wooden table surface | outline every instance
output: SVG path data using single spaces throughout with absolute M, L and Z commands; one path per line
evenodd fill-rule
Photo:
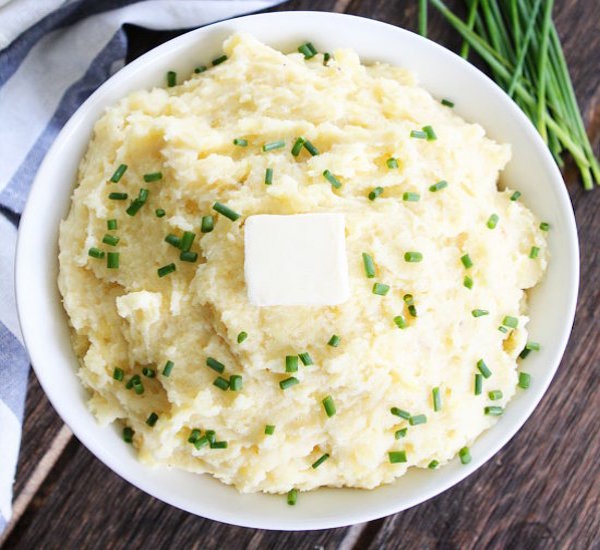
M 470 477 L 434 499 L 399 514 L 352 527 L 310 532 L 273 532 L 235 527 L 199 518 L 162 503 L 128 484 L 107 468 L 73 437 L 50 405 L 32 372 L 30 376 L 23 439 L 15 488 L 14 518 L 4 537 L 4 548 L 189 548 L 360 548 L 600 548 L 600 432 L 597 422 L 600 374 L 600 347 L 598 337 L 600 310 L 600 189 L 585 193 L 572 166 L 564 175 L 576 215 L 581 247 L 581 287 L 574 329 L 564 359 L 546 396 L 523 428 L 499 454 Z M 597 155 L 600 141 L 600 14 L 597 0 L 557 0 L 554 15 L 569 63 L 577 94 Z M 344 12 L 369 17 L 410 29 L 416 28 L 416 0 L 357 0 L 299 1 L 284 2 L 277 10 L 311 9 Z M 461 42 L 440 18 L 430 14 L 430 36 L 455 50 Z M 157 43 L 175 33 L 156 33 Z

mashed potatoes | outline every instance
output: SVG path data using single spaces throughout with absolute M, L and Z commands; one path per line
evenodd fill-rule
M 307 60 L 299 53 L 284 55 L 243 34 L 225 41 L 226 61 L 173 87 L 133 93 L 111 108 L 96 124 L 93 138 L 81 166 L 70 213 L 61 226 L 59 285 L 73 330 L 82 383 L 91 391 L 90 408 L 102 424 L 119 420 L 134 431 L 133 444 L 143 462 L 209 473 L 243 491 L 281 492 L 327 485 L 372 488 L 403 475 L 409 467 L 447 462 L 497 420 L 485 407 L 504 407 L 517 390 L 517 357 L 527 341 L 527 293 L 542 278 L 547 258 L 545 238 L 534 215 L 507 190 L 497 190 L 498 174 L 510 158 L 510 148 L 487 139 L 481 126 L 467 123 L 417 85 L 413 74 L 385 65 L 363 66 L 354 52 L 340 49 L 326 65 L 321 53 Z M 250 215 L 328 212 L 345 214 L 351 299 L 336 307 L 250 307 L 244 279 L 244 219 Z M 308 352 L 314 362 L 293 373 L 300 383 L 283 391 L 285 356 Z M 180 251 L 164 240 L 169 233 L 180 239 L 185 231 L 196 233 L 187 262 L 180 260 Z M 226 381 L 241 375 L 242 388 L 234 392 L 212 384 L 219 375 Z M 212 210 L 215 200 L 242 214 L 235 222 Z M 290 151 L 300 135 L 319 149 L 315 156 L 304 146 L 296 157 Z M 125 212 L 142 188 L 149 192 L 134 216 Z M 376 278 L 366 278 L 362 254 L 370 254 L 376 266 Z M 213 215 L 214 231 L 201 232 L 202 217 Z M 485 369 L 481 394 L 474 395 L 475 376 Z M 337 413 L 328 417 L 322 402 L 330 395 Z M 263 144 L 284 139 L 285 147 L 263 152 Z M 222 375 L 206 365 L 209 356 L 225 366 Z M 120 164 L 128 168 L 117 183 L 109 181 Z M 373 293 L 373 283 L 390 285 L 385 296 Z M 336 189 L 322 173 L 328 169 L 342 185 Z M 420 262 L 405 261 L 408 250 L 423 254 Z M 159 277 L 157 270 L 172 263 L 176 270 Z M 439 389 L 440 410 L 434 410 L 433 388 Z M 430 125 L 437 139 L 418 137 Z M 367 198 L 375 186 L 384 190 L 374 201 Z M 163 177 L 147 183 L 142 176 L 160 172 Z M 272 185 L 265 185 L 266 168 L 273 168 Z M 128 193 L 127 200 L 110 199 L 109 193 Z M 209 438 L 221 443 L 203 446 L 207 429 Z M 339 346 L 327 345 L 333 335 L 339 335 Z M 107 220 L 116 220 L 117 229 L 107 229 Z M 330 456 L 315 468 L 311 466 L 325 454 Z M 235 138 L 247 140 L 247 146 L 233 144 Z

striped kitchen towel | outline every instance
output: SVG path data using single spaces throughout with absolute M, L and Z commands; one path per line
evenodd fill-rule
M 128 49 L 138 52 L 149 44 L 147 36 L 151 31 L 188 29 L 231 17 L 264 9 L 282 0 L 0 0 L 0 233 L 3 237 L 0 241 L 0 533 L 4 530 L 11 515 L 12 488 L 19 448 L 29 362 L 22 345 L 16 314 L 13 281 L 13 271 L 17 226 L 34 176 L 47 150 L 65 122 L 83 101 L 101 84 L 124 64 Z M 135 38 L 144 44 L 131 44 L 125 24 L 137 25 Z

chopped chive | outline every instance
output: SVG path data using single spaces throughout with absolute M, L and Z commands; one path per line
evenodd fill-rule
M 413 426 L 426 423 L 427 419 L 426 415 L 422 414 L 418 414 L 420 415 L 411 416 L 409 419 L 409 423 L 412 427 Z
M 314 462 L 311 466 L 314 469 L 318 468 L 321 464 L 327 460 L 330 456 L 328 453 L 324 453 L 321 457 Z
M 289 355 L 285 357 L 285 372 L 297 372 L 298 370 L 298 356 L 294 355 L 293 356 Z
M 105 257 L 105 252 L 95 247 L 91 247 L 88 251 L 88 255 L 92 257 L 97 259 L 101 259 Z
M 502 325 L 512 328 L 517 328 L 518 324 L 518 318 L 510 316 L 505 316 L 502 322 Z
M 320 154 L 318 150 L 310 141 L 305 139 L 303 145 L 312 156 L 316 156 Z
M 389 462 L 393 464 L 398 463 L 403 463 L 407 462 L 406 453 L 405 451 L 392 451 L 388 453 L 389 458 Z
M 297 503 L 297 499 L 298 493 L 297 489 L 291 489 L 287 494 L 287 504 L 292 506 L 296 504 Z
M 149 378 L 153 378 L 157 375 L 156 374 L 155 370 L 148 367 L 144 367 L 142 370 L 142 374 L 147 377 Z
M 456 105 L 451 101 L 445 98 L 441 100 L 441 104 L 448 107 L 452 108 Z
M 312 358 L 308 352 L 302 352 L 304 353 L 299 353 L 298 356 L 302 362 L 304 366 L 314 365 Z
M 519 355 L 519 358 L 524 359 L 528 356 L 531 351 L 525 347 L 521 352 Z
M 432 126 L 429 125 L 422 128 L 423 132 L 426 134 L 426 138 L 428 141 L 432 141 L 437 140 L 437 136 Z
M 224 62 L 228 59 L 227 55 L 222 55 L 216 58 L 217 59 L 212 60 L 212 65 L 215 66 L 220 64 Z
M 327 343 L 327 345 L 331 346 L 332 347 L 338 347 L 341 339 L 339 336 L 334 334 L 331 337 Z
M 334 401 L 331 395 L 327 395 L 322 401 L 323 406 L 328 417 L 333 417 L 336 413 L 336 409 Z
M 209 443 L 209 438 L 206 436 L 208 435 L 204 435 L 200 437 L 193 443 L 195 448 L 198 450 L 204 446 Z
M 473 280 L 470 276 L 466 275 L 463 280 L 463 284 L 465 288 L 472 289 L 473 287 Z
M 145 203 L 148 197 L 149 191 L 143 188 L 139 192 L 138 197 L 134 199 L 126 211 L 127 215 L 134 216 L 138 212 Z
M 124 427 L 122 432 L 123 440 L 127 443 L 132 443 L 134 434 L 135 433 L 133 429 L 129 427 Z
M 201 434 L 201 430 L 197 429 L 193 429 L 190 433 L 190 434 L 187 441 L 190 443 L 194 443 L 200 438 Z
M 305 59 L 310 59 L 315 56 L 318 52 L 310 42 L 307 42 L 298 47 L 298 52 L 302 53 L 303 54 Z
M 300 153 L 305 141 L 303 137 L 298 137 L 294 143 L 294 144 L 291 150 L 291 154 L 294 156 L 298 156 Z
M 527 342 L 524 348 L 530 351 L 540 351 L 541 347 L 539 343 L 535 342 Z
M 442 408 L 442 403 L 440 389 L 439 387 L 434 387 L 432 391 L 433 410 L 438 413 Z
M 164 241 L 173 246 L 177 248 L 180 248 L 181 244 L 181 239 L 175 235 L 173 234 L 169 234 L 165 237 Z
M 390 289 L 389 285 L 384 284 L 380 283 L 374 283 L 372 290 L 373 294 L 384 296 L 388 293 Z
M 490 400 L 498 400 L 502 398 L 503 396 L 503 394 L 501 390 L 493 390 L 488 392 L 488 396 Z
M 386 160 L 386 164 L 389 169 L 396 169 L 399 167 L 398 162 L 396 158 L 390 158 Z
M 195 233 L 188 231 L 184 231 L 180 243 L 180 249 L 185 252 L 189 251 L 193 243 L 195 237 Z
M 219 373 L 223 373 L 225 369 L 225 365 L 220 362 L 212 357 L 208 357 L 206 360 L 206 365 L 212 369 Z
M 326 66 L 331 58 L 332 58 L 331 54 L 327 52 L 326 51 L 323 55 L 323 65 Z
M 362 255 L 363 262 L 365 273 L 367 278 L 375 278 L 375 265 L 372 257 L 367 253 L 363 252 Z
M 291 387 L 300 383 L 300 382 L 297 378 L 293 377 L 289 377 L 279 382 L 279 385 L 282 390 L 285 390 Z
M 518 382 L 518 387 L 522 388 L 523 389 L 527 389 L 530 387 L 531 375 L 527 373 L 521 372 L 519 373 Z
M 196 262 L 198 257 L 198 253 L 189 251 L 182 251 L 179 257 L 181 261 L 189 262 L 192 263 Z
M 167 360 L 163 369 L 162 374 L 163 376 L 168 377 L 169 377 L 171 373 L 174 366 L 174 365 L 173 361 Z
M 120 164 L 113 174 L 111 178 L 110 177 L 110 181 L 114 183 L 118 183 L 126 171 L 128 167 L 126 164 Z
M 194 73 L 199 74 L 206 71 L 207 69 L 207 67 L 203 65 L 199 65 L 201 66 L 197 66 L 194 70 Z
M 410 132 L 410 136 L 411 138 L 422 139 L 427 139 L 427 135 L 424 131 L 418 130 L 413 130 Z
M 109 193 L 108 198 L 111 200 L 125 200 L 128 198 L 128 194 L 123 192 L 113 192 Z
M 162 172 L 158 171 L 160 172 L 156 172 L 145 174 L 143 176 L 144 181 L 148 183 L 150 182 L 154 182 L 162 179 L 163 175 Z
M 108 234 L 105 234 L 102 240 L 103 243 L 108 245 L 111 246 L 115 246 L 119 243 L 120 238 L 116 236 Z
M 240 138 L 236 138 L 234 139 L 233 140 L 233 144 L 240 147 L 246 147 L 248 146 L 248 142 L 246 139 Z
M 391 414 L 397 416 L 406 420 L 410 420 L 411 416 L 412 415 L 408 412 L 397 407 L 392 407 L 390 410 Z
M 167 85 L 169 87 L 173 87 L 176 85 L 177 73 L 174 71 L 168 71 L 166 75 Z
M 449 185 L 448 184 L 445 180 L 441 180 L 434 184 L 429 187 L 429 191 L 432 192 L 436 192 L 445 188 Z
M 540 250 L 539 247 L 532 246 L 530 252 L 529 256 L 532 260 L 533 259 L 537 258 Z
M 211 447 L 213 446 L 216 441 L 216 434 L 214 430 L 206 430 L 205 432 L 205 436 L 206 436 L 209 443 Z
M 216 441 L 210 445 L 210 448 L 213 449 L 226 449 L 228 446 L 228 442 L 226 441 Z
M 342 185 L 340 181 L 327 169 L 321 174 L 330 182 L 330 184 L 335 188 L 341 188 Z
M 273 181 L 273 168 L 267 168 L 265 172 L 265 176 L 264 183 L 267 185 L 271 185 Z
M 516 191 L 510 196 L 510 200 L 513 201 L 517 201 L 520 197 L 522 192 Z
M 141 379 L 139 375 L 137 374 L 136 374 L 129 379 L 126 384 L 126 389 L 131 389 L 137 384 L 141 383 Z
M 403 301 L 408 305 L 412 305 L 414 302 L 414 298 L 412 294 L 408 293 L 403 296 Z
M 139 383 L 133 385 L 134 392 L 138 395 L 140 395 L 144 393 L 144 387 L 142 383 L 140 381 Z
M 465 446 L 465 447 L 461 448 L 458 453 L 460 460 L 463 465 L 470 463 L 472 458 L 471 457 L 469 448 Z
M 267 424 L 268 425 L 265 425 L 264 433 L 267 435 L 273 435 L 273 434 L 275 430 L 275 425 L 271 425 Z
M 408 311 L 411 316 L 416 318 L 417 317 L 417 313 L 416 306 L 413 304 L 412 304 L 408 306 Z
M 246 340 L 248 336 L 247 332 L 243 331 L 241 331 L 237 336 L 237 343 L 240 344 Z
M 201 232 L 204 233 L 208 233 L 213 231 L 214 227 L 214 220 L 213 216 L 209 215 L 208 216 L 204 216 L 202 217 L 201 226 Z
M 381 195 L 384 191 L 383 187 L 378 186 L 373 189 L 373 190 L 369 192 L 368 196 L 369 200 L 373 201 Z
M 496 227 L 499 220 L 499 216 L 496 214 L 492 214 L 488 219 L 486 223 L 486 224 L 489 229 L 493 229 Z
M 477 395 L 481 395 L 482 391 L 483 383 L 483 378 L 482 374 L 479 373 L 475 374 L 474 394 Z
M 399 329 L 403 329 L 406 328 L 407 324 L 405 318 L 401 315 L 397 315 L 399 316 L 394 317 L 393 321 Z
M 152 412 L 146 420 L 146 424 L 151 427 L 153 427 L 156 423 L 158 419 L 158 415 L 154 412 Z
M 232 221 L 236 221 L 240 216 L 240 215 L 225 205 L 219 202 L 215 202 L 213 206 L 214 210 L 219 213 L 226 217 Z
M 267 152 L 285 147 L 285 141 L 283 140 L 278 140 L 276 141 L 270 142 L 263 144 L 262 149 L 263 152 Z
M 413 263 L 417 263 L 422 261 L 423 257 L 422 253 L 415 251 L 409 251 L 404 254 L 404 259 L 406 262 Z
M 159 208 L 155 210 L 155 213 L 156 217 L 160 218 L 164 217 L 166 213 L 164 209 L 160 208 Z
M 219 376 L 213 381 L 213 385 L 224 391 L 228 389 L 230 384 L 228 380 L 224 378 Z
M 473 263 L 469 255 L 470 254 L 464 254 L 460 259 L 464 267 L 467 269 L 471 268 L 473 265 Z
M 495 416 L 499 416 L 503 414 L 503 408 L 499 406 L 487 406 L 485 407 L 484 408 L 484 414 L 486 415 Z
M 541 222 L 539 226 L 540 230 L 545 231 L 549 231 L 550 227 L 550 224 L 546 222 Z
M 119 267 L 119 259 L 120 257 L 119 252 L 108 252 L 107 255 L 107 268 L 110 269 L 118 269 Z
M 508 329 L 504 326 L 502 326 L 502 325 L 498 327 L 498 330 L 503 333 L 506 334 L 508 333 Z
M 480 372 L 485 379 L 489 378 L 492 374 L 491 370 L 489 369 L 483 359 L 479 359 L 477 363 L 477 367 Z
M 124 373 L 123 369 L 116 367 L 115 366 L 113 373 L 113 379 L 117 380 L 118 381 L 122 381 L 124 377 Z
M 403 201 L 410 202 L 416 202 L 420 200 L 420 194 L 413 192 L 404 192 L 403 195 Z
M 489 314 L 489 311 L 487 310 L 479 309 L 475 309 L 471 311 L 473 317 L 477 318 L 483 316 L 485 316 Z
M 231 391 L 239 391 L 241 390 L 243 385 L 243 381 L 242 376 L 238 375 L 231 375 L 229 381 L 229 387 Z
M 434 470 L 438 467 L 440 463 L 436 460 L 431 460 L 433 461 L 430 461 L 427 467 L 429 469 Z
M 108 220 L 107 221 L 107 230 L 116 230 L 118 227 L 117 220 L 115 219 L 110 219 Z
M 174 263 L 170 263 L 157 269 L 157 271 L 158 277 L 162 278 L 163 277 L 175 271 L 176 271 L 176 266 Z
M 394 435 L 396 440 L 403 438 L 406 436 L 408 429 L 409 428 L 404 428 L 396 430 Z

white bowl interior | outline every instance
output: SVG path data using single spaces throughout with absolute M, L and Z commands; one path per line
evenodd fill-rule
M 379 22 L 340 14 L 303 12 L 280 12 L 239 18 L 199 29 L 164 44 L 121 70 L 87 100 L 62 130 L 39 170 L 21 223 L 17 255 L 16 279 L 18 306 L 23 335 L 38 378 L 54 407 L 80 440 L 109 467 L 136 486 L 162 500 L 193 513 L 216 520 L 251 527 L 292 530 L 329 528 L 370 520 L 406 509 L 447 489 L 480 467 L 514 435 L 540 401 L 561 359 L 573 321 L 578 284 L 578 245 L 573 213 L 560 173 L 532 125 L 499 88 L 479 71 L 449 51 L 410 32 Z M 542 343 L 542 351 L 527 357 L 525 369 L 532 374 L 532 388 L 515 396 L 497 425 L 481 436 L 471 448 L 472 462 L 465 467 L 456 460 L 436 472 L 413 469 L 396 483 L 373 490 L 325 489 L 300 495 L 296 507 L 286 506 L 284 497 L 260 494 L 243 495 L 208 476 L 201 476 L 176 470 L 150 469 L 139 464 L 131 447 L 123 443 L 117 427 L 100 428 L 86 407 L 87 396 L 76 375 L 78 364 L 70 345 L 68 328 L 57 287 L 57 231 L 60 220 L 67 214 L 78 164 L 86 148 L 94 125 L 105 109 L 132 90 L 163 85 L 166 71 L 173 69 L 180 75 L 189 74 L 194 66 L 220 55 L 222 41 L 235 31 L 244 31 L 285 52 L 310 39 L 321 51 L 352 46 L 365 62 L 380 60 L 414 70 L 422 85 L 437 97 L 453 99 L 456 111 L 468 120 L 479 122 L 492 138 L 513 144 L 513 158 L 503 175 L 503 180 L 523 193 L 522 200 L 552 227 L 549 240 L 552 260 L 543 283 L 531 294 L 531 339 Z

